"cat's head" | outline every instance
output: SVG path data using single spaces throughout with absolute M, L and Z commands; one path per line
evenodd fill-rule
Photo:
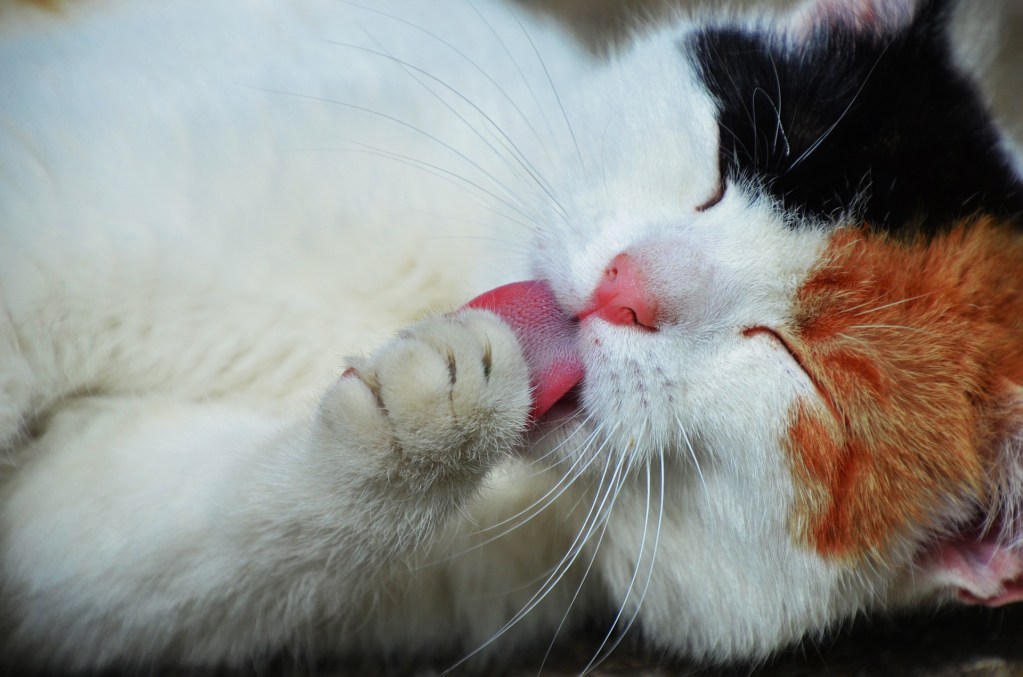
M 577 515 L 590 534 L 584 550 L 600 548 L 611 593 L 630 618 L 636 609 L 650 638 L 716 657 L 758 655 L 861 610 L 924 599 L 961 599 L 997 605 L 1023 595 L 1023 520 L 1023 184 L 1020 167 L 952 46 L 950 24 L 956 9 L 948 2 L 823 1 L 809 3 L 783 20 L 692 23 L 644 36 L 565 98 L 567 143 L 549 220 L 537 246 L 536 267 L 568 310 L 581 316 L 580 344 L 586 369 L 578 412 L 557 439 L 558 467 L 598 488 Z M 608 515 L 607 534 L 595 524 Z

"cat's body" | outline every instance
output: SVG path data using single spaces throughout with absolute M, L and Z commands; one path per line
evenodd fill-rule
M 609 63 L 594 60 L 554 27 L 491 3 L 425 2 L 366 6 L 313 0 L 300 3 L 84 3 L 56 17 L 25 16 L 3 31 L 0 154 L 0 438 L 12 463 L 4 475 L 0 597 L 4 657 L 49 666 L 243 663 L 282 651 L 456 658 L 475 650 L 498 659 L 517 646 L 541 647 L 594 616 L 617 626 L 607 646 L 635 623 L 654 647 L 713 659 L 756 658 L 864 610 L 947 599 L 958 589 L 993 604 L 1013 597 L 1023 556 L 985 541 L 1003 564 L 975 570 L 955 566 L 955 534 L 997 516 L 1011 539 L 1019 486 L 1020 288 L 1020 164 L 941 45 L 944 10 L 927 3 L 920 22 L 900 3 L 804 10 L 748 33 L 681 22 L 644 36 Z M 484 313 L 432 317 L 497 284 L 529 277 L 545 278 L 568 314 L 587 315 L 613 260 L 638 269 L 637 327 L 584 317 L 577 342 L 586 372 L 576 416 L 527 425 L 530 374 L 510 329 Z M 949 138 L 932 153 L 909 137 L 931 106 L 929 84 L 891 103 L 900 67 L 919 82 L 921 64 L 939 71 L 940 99 L 957 101 L 933 124 Z M 863 20 L 848 42 L 812 33 Z M 797 64 L 851 52 L 857 57 L 803 70 Z M 920 221 L 925 235 L 912 246 L 905 231 Z

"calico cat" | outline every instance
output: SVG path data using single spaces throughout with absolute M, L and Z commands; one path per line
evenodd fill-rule
M 996 605 L 1023 599 L 1023 161 L 993 118 L 949 35 L 957 7 L 947 0 L 816 0 L 775 16 L 678 18 L 641 31 L 609 58 L 593 58 L 551 22 L 495 1 L 421 0 L 364 3 L 95 0 L 48 9 L 9 8 L 0 35 L 0 442 L 5 452 L 0 530 L 0 653 L 5 661 L 53 669 L 249 665 L 276 654 L 389 656 L 415 662 L 505 661 L 522 649 L 538 652 L 595 619 L 609 630 L 590 667 L 632 632 L 657 651 L 712 661 L 757 659 L 863 612 L 962 602 Z

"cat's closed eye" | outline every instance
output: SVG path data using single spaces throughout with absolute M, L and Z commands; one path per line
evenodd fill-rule
M 745 328 L 741 333 L 743 337 L 750 338 L 757 336 L 761 336 L 772 342 L 784 350 L 798 369 L 805 374 L 820 392 L 820 386 L 816 379 L 807 367 L 803 358 L 794 346 L 777 330 L 764 325 L 758 325 Z
M 727 182 L 722 178 L 719 182 L 714 192 L 707 200 L 696 207 L 696 212 L 703 212 L 708 210 L 720 203 L 724 196 L 727 190 Z

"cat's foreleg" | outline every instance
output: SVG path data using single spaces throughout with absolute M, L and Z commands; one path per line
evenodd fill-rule
M 360 360 L 326 392 L 309 421 L 279 422 L 224 404 L 188 404 L 140 399 L 86 400 L 57 414 L 26 465 L 7 487 L 3 509 L 2 589 L 7 649 L 50 665 L 95 666 L 121 661 L 242 662 L 255 654 L 322 639 L 323 629 L 352 629 L 409 574 L 407 562 L 478 489 L 484 476 L 516 444 L 530 407 L 527 369 L 512 331 L 489 314 L 473 311 L 427 320 L 404 331 L 373 356 Z M 344 646 L 344 636 L 329 639 Z

